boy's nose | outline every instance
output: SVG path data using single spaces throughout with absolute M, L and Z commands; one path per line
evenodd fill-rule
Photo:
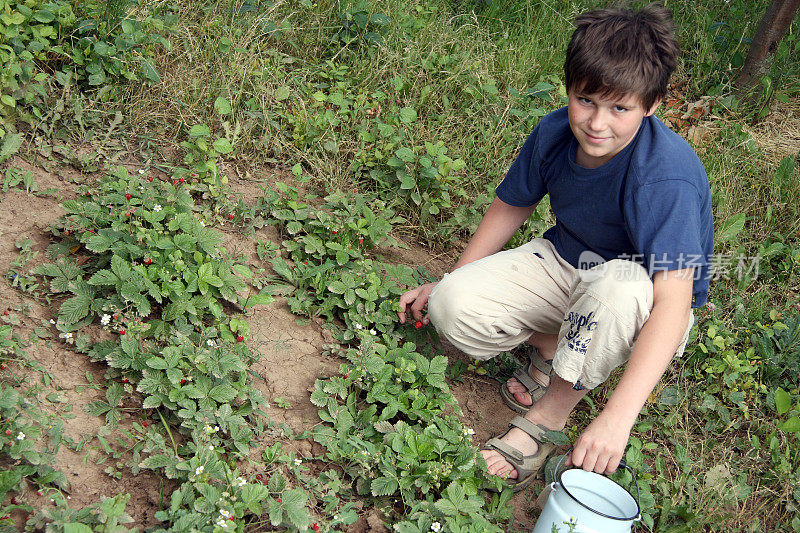
M 595 109 L 592 113 L 589 118 L 588 124 L 589 128 L 593 131 L 600 132 L 604 130 L 606 125 L 607 120 L 602 109 Z

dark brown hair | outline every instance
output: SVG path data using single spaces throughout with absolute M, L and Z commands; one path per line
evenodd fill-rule
M 680 51 L 675 35 L 675 26 L 670 11 L 658 4 L 651 4 L 639 11 L 623 8 L 600 9 L 580 14 L 576 20 L 576 28 L 568 45 L 564 67 L 567 90 L 578 90 L 587 94 L 600 94 L 606 96 L 636 95 L 646 110 L 666 95 L 669 77 L 675 68 Z

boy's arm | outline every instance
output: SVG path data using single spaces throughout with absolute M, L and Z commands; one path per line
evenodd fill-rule
M 527 207 L 516 207 L 495 198 L 487 210 L 479 225 L 453 270 L 472 262 L 500 251 L 503 247 L 533 212 L 538 204 Z M 428 283 L 404 293 L 399 300 L 400 311 L 398 312 L 399 322 L 405 323 L 407 309 L 416 320 L 422 320 L 427 324 L 428 318 L 422 316 L 422 310 L 426 305 L 431 291 L 436 283 Z
M 667 368 L 687 328 L 691 304 L 694 268 L 675 271 L 659 272 L 654 277 L 654 303 L 650 316 L 641 329 L 622 377 L 604 409 L 585 429 L 576 442 L 571 457 L 571 463 L 596 472 L 613 472 L 622 458 L 633 425 L 645 402 Z

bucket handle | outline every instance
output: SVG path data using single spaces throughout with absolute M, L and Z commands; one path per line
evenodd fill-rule
M 641 518 L 640 491 L 638 485 L 638 483 L 635 471 L 622 459 L 619 461 L 618 468 L 623 467 L 631 473 L 636 489 L 637 494 L 636 497 L 638 512 L 637 516 L 629 519 L 639 521 Z M 565 459 L 570 455 L 574 448 L 571 447 L 559 460 L 554 471 L 554 479 L 558 479 L 560 481 L 561 472 L 559 471 Z M 572 496 L 561 483 L 562 488 L 577 502 L 593 512 L 597 513 L 597 511 L 588 507 L 584 504 Z

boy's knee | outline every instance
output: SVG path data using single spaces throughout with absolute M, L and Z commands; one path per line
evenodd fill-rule
M 640 264 L 628 260 L 614 259 L 597 267 L 588 272 L 597 271 L 593 276 L 585 276 L 582 282 L 585 291 L 603 302 L 612 303 L 614 307 L 621 311 L 629 304 L 638 309 L 645 308 L 649 311 L 652 306 L 653 296 L 653 283 L 646 269 Z
M 450 336 L 456 329 L 458 323 L 463 315 L 463 302 L 469 300 L 458 287 L 457 285 L 451 282 L 451 276 L 447 275 L 434 288 L 429 297 L 428 304 L 428 313 L 431 321 L 438 331 L 446 336 Z
M 500 351 L 495 344 L 485 337 L 476 321 L 480 322 L 475 313 L 474 305 L 475 295 L 470 293 L 469 288 L 455 280 L 450 280 L 451 276 L 447 276 L 439 282 L 431 293 L 428 302 L 428 312 L 431 322 L 439 334 L 464 353 L 477 360 L 486 360 L 496 355 Z

